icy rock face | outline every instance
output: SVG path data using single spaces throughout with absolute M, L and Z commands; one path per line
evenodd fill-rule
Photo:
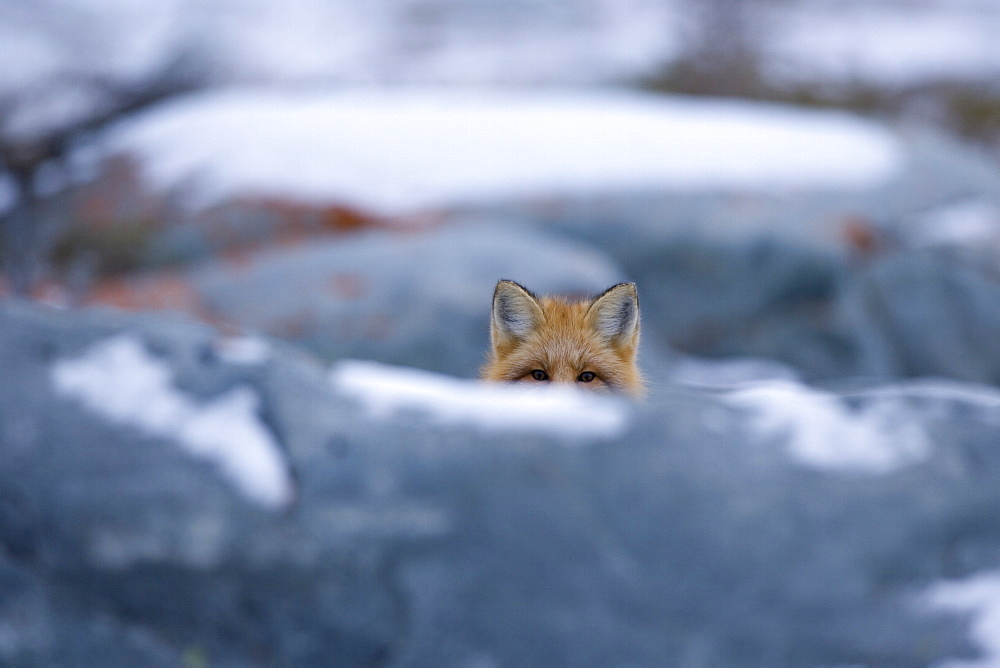
M 620 427 L 580 436 L 579 429 L 599 410 L 580 415 L 572 431 L 503 427 L 475 399 L 478 392 L 455 379 L 427 379 L 372 365 L 334 374 L 277 343 L 252 355 L 211 329 L 157 316 L 127 316 L 106 312 L 56 312 L 8 303 L 0 309 L 0 604 L 0 663 L 133 663 L 165 665 L 202 660 L 220 664 L 459 665 L 467 664 L 800 665 L 846 663 L 924 665 L 986 651 L 972 608 L 948 584 L 998 568 L 1000 465 L 996 391 L 971 386 L 901 385 L 875 392 L 819 393 L 786 381 L 775 405 L 772 393 L 660 386 L 647 404 L 608 404 Z M 135 367 L 155 379 L 149 386 L 185 400 L 174 419 L 183 424 L 239 387 L 260 397 L 252 416 L 267 433 L 293 476 L 294 502 L 278 509 L 245 494 L 224 467 L 185 448 L 176 428 L 150 429 L 108 414 L 54 381 L 53 368 L 97 356 L 108 341 L 135 346 L 115 368 Z M 887 450 L 870 459 L 848 451 L 848 467 L 824 457 L 802 457 L 793 439 L 808 439 L 816 453 L 815 425 L 797 423 L 790 399 L 831 421 L 847 420 L 846 435 L 904 420 L 921 440 L 920 452 Z M 429 393 L 450 404 L 447 411 L 420 407 Z M 511 398 L 504 409 L 516 414 L 521 403 Z

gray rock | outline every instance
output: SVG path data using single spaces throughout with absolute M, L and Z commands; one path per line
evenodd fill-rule
M 476 376 L 488 349 L 490 304 L 497 279 L 515 279 L 538 293 L 596 294 L 627 277 L 612 261 L 590 246 L 516 223 L 469 220 L 426 233 L 376 232 L 315 243 L 307 246 L 258 254 L 236 267 L 220 262 L 195 272 L 192 281 L 206 309 L 243 328 L 295 341 L 325 358 L 357 357 L 415 366 L 465 376 Z
M 808 378 L 848 377 L 858 372 L 858 363 L 847 328 L 835 318 L 833 307 L 849 269 L 840 257 L 815 249 L 793 245 L 769 237 L 735 242 L 714 242 L 695 237 L 684 237 L 659 245 L 650 243 L 632 253 L 624 265 L 640 286 L 646 339 L 652 345 L 706 357 L 759 357 L 777 360 L 800 370 Z
M 894 262 L 897 255 L 906 258 L 929 231 L 923 225 L 924 213 L 960 200 L 1000 206 L 1000 171 L 995 162 L 933 132 L 907 132 L 904 137 L 906 158 L 901 173 L 890 182 L 855 191 L 721 192 L 655 192 L 615 195 L 598 193 L 564 201 L 519 205 L 496 203 L 497 212 L 515 212 L 590 244 L 612 257 L 639 286 L 643 309 L 646 342 L 655 356 L 673 350 L 708 357 L 764 357 L 794 366 L 808 379 L 911 375 L 927 372 L 966 380 L 994 382 L 991 375 L 970 369 L 969 360 L 978 344 L 967 336 L 960 349 L 917 365 L 886 361 L 914 355 L 903 351 L 913 345 L 906 332 L 881 333 L 873 343 L 871 316 L 855 303 L 856 283 L 867 281 L 869 263 Z M 966 308 L 959 313 L 930 294 L 927 299 L 898 290 L 902 302 L 891 308 L 917 310 L 923 323 L 950 321 L 952 327 L 969 332 L 991 320 Z M 995 274 L 1000 262 L 994 244 L 965 240 L 974 247 L 936 252 L 941 264 L 931 275 L 970 274 L 963 264 L 973 264 Z M 950 279 L 987 298 L 993 278 L 984 275 L 973 289 L 965 278 Z M 878 344 L 904 350 L 875 351 Z
M 859 225 L 875 234 L 906 240 L 912 232 L 907 228 L 914 216 L 960 199 L 980 198 L 1000 205 L 1000 166 L 987 155 L 937 132 L 911 130 L 900 135 L 903 157 L 898 175 L 866 188 L 845 189 L 829 188 L 767 191 L 755 190 L 686 189 L 622 193 L 589 193 L 552 202 L 497 202 L 493 208 L 499 215 L 512 214 L 546 223 L 565 233 L 582 238 L 598 246 L 628 266 L 630 254 L 677 239 L 694 238 L 700 241 L 726 243 L 752 242 L 761 238 L 779 240 L 784 244 L 843 256 L 858 250 L 851 247 L 850 228 Z
M 814 469 L 788 456 L 788 434 L 760 432 L 749 410 L 713 393 L 663 387 L 648 404 L 627 407 L 631 427 L 621 437 L 575 440 L 541 433 L 489 431 L 406 412 L 375 418 L 335 391 L 312 359 L 275 343 L 268 357 L 238 364 L 219 354 L 219 335 L 207 328 L 157 316 L 128 316 L 107 312 L 55 312 L 9 303 L 0 307 L 0 582 L 0 663 L 77 665 L 95 663 L 262 665 L 467 665 L 796 665 L 839 664 L 924 665 L 974 653 L 962 618 L 928 613 L 914 599 L 931 582 L 998 567 L 1000 465 L 995 408 L 951 396 L 918 394 L 900 403 L 934 446 L 919 460 L 881 474 Z M 297 480 L 295 505 L 281 511 L 249 502 L 215 467 L 169 438 L 110 421 L 53 388 L 51 366 L 119 332 L 129 332 L 173 371 L 176 390 L 205 403 L 238 385 L 252 388 L 262 399 L 259 413 Z M 878 396 L 860 393 L 839 398 L 860 409 Z
M 929 252 L 915 252 L 886 258 L 859 274 L 844 293 L 840 307 L 857 334 L 858 348 L 864 355 L 863 366 L 873 374 L 891 377 L 940 376 L 996 385 L 1000 384 L 1000 311 L 1000 281 L 972 268 L 947 261 Z
M 929 131 L 900 130 L 904 156 L 900 173 L 889 181 L 854 190 L 592 192 L 555 194 L 541 201 L 472 202 L 465 210 L 441 214 L 449 224 L 418 231 L 369 231 L 281 249 L 267 248 L 268 240 L 329 232 L 322 213 L 292 202 L 231 202 L 189 218 L 167 212 L 146 248 L 162 262 L 201 257 L 213 250 L 243 248 L 242 261 L 218 259 L 181 271 L 180 306 L 223 326 L 262 333 L 299 344 L 325 359 L 359 357 L 425 368 L 468 377 L 477 375 L 487 346 L 489 297 L 497 278 L 514 278 L 537 292 L 594 293 L 622 279 L 638 283 L 644 323 L 643 356 L 653 377 L 663 377 L 674 352 L 714 358 L 754 356 L 792 366 L 807 380 L 900 376 L 927 372 L 966 380 L 995 382 L 993 371 L 974 368 L 979 341 L 967 340 L 929 360 L 933 347 L 887 330 L 862 302 L 870 264 L 909 252 L 929 235 L 927 214 L 957 200 L 1000 206 L 1000 171 L 995 162 L 963 145 Z M 892 308 L 920 309 L 924 323 L 955 317 L 954 327 L 970 331 L 993 322 L 966 309 L 956 312 L 934 296 Z M 995 273 L 1000 264 L 994 244 L 978 243 L 976 249 L 949 249 L 953 262 L 933 272 L 940 276 L 971 260 Z M 984 273 L 977 290 L 988 304 L 990 276 Z M 347 210 L 339 212 L 361 226 L 375 222 Z M 149 293 L 140 293 L 132 302 L 149 304 Z

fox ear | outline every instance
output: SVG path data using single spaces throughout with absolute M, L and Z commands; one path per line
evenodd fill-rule
M 593 301 L 586 316 L 589 325 L 613 345 L 627 347 L 634 347 L 638 344 L 639 328 L 639 311 L 637 291 L 635 283 L 621 283 L 610 288 Z
M 493 298 L 491 322 L 491 334 L 494 347 L 523 338 L 541 324 L 543 313 L 536 297 L 529 291 L 513 281 L 502 280 L 497 283 Z

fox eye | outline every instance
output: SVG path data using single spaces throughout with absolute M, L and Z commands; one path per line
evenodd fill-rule
M 578 381 L 585 383 L 589 383 L 595 380 L 596 376 L 593 372 L 585 371 L 578 376 Z
M 531 375 L 534 380 L 539 381 L 545 381 L 549 379 L 548 374 L 544 370 L 538 369 L 534 369 L 536 370 L 531 371 Z

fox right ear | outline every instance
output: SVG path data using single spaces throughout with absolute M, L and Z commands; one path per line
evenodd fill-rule
M 593 301 L 587 314 L 588 321 L 593 328 L 613 344 L 635 349 L 638 343 L 639 331 L 639 310 L 637 290 L 634 283 L 622 283 L 611 287 Z
M 529 291 L 520 285 L 510 280 L 502 280 L 497 283 L 493 299 L 491 321 L 491 340 L 494 348 L 523 338 L 540 325 L 544 315 L 536 297 Z

